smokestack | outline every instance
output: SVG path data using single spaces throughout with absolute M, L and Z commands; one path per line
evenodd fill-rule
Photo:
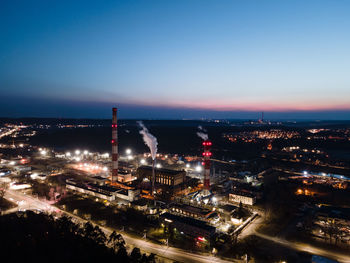
M 212 143 L 209 140 L 205 140 L 202 144 L 204 147 L 203 158 L 204 156 L 204 189 L 209 190 L 210 190 L 210 158 L 212 154 L 210 151 Z
M 111 181 L 114 183 L 118 176 L 118 146 L 117 127 L 117 108 L 112 108 L 112 138 L 111 142 L 112 146 L 112 177 Z
M 155 160 L 156 159 L 152 160 L 152 180 L 151 185 L 152 183 L 151 192 L 152 190 L 151 196 L 154 196 L 155 186 L 154 188 L 155 182 Z
M 138 132 L 143 136 L 143 139 L 145 143 L 149 148 L 151 153 L 152 161 L 152 195 L 151 193 L 152 197 L 154 195 L 155 175 L 155 170 L 154 165 L 155 167 L 155 162 L 157 150 L 157 144 L 158 146 L 157 138 L 151 134 L 141 121 L 139 121 L 137 122 L 142 129 L 142 130 Z

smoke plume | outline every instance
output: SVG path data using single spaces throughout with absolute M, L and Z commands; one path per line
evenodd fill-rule
M 155 160 L 156 155 L 157 151 L 157 144 L 158 146 L 157 138 L 151 134 L 148 130 L 144 125 L 142 121 L 137 121 L 138 125 L 143 129 L 138 132 L 142 135 L 144 142 L 149 148 L 151 152 L 152 160 Z
M 205 132 L 207 132 L 202 126 L 198 126 L 199 132 L 198 130 L 197 134 L 200 138 L 204 140 L 208 140 L 208 134 Z

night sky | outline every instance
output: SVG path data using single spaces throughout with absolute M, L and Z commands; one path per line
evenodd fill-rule
M 198 0 L 120 1 L 56 0 L 31 1 L 1 0 L 0 5 L 0 117 L 54 117 L 109 118 L 112 106 L 120 107 L 120 118 L 180 119 L 185 118 L 258 118 L 262 110 L 267 119 L 350 119 L 350 1 L 295 1 L 250 1 L 226 0 L 214 1 Z

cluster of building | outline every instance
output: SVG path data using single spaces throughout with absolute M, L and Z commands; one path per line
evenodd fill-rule
M 202 142 L 203 156 L 190 156 L 182 157 L 163 154 L 157 154 L 158 165 L 152 165 L 151 156 L 146 154 L 141 157 L 129 153 L 125 156 L 120 156 L 118 150 L 117 121 L 117 110 L 113 107 L 112 130 L 112 137 L 111 142 L 112 152 L 103 154 L 90 152 L 86 150 L 77 150 L 69 152 L 61 153 L 45 148 L 37 148 L 30 150 L 34 160 L 40 160 L 40 169 L 25 161 L 31 157 L 6 160 L 2 159 L 6 168 L 0 169 L 0 175 L 5 177 L 14 172 L 27 175 L 32 179 L 43 182 L 50 176 L 64 174 L 66 189 L 73 192 L 109 201 L 128 205 L 160 217 L 164 225 L 171 224 L 183 234 L 202 240 L 209 240 L 216 232 L 225 232 L 242 224 L 250 214 L 249 212 L 242 213 L 242 206 L 251 206 L 255 204 L 258 195 L 253 191 L 259 187 L 259 180 L 256 175 L 246 172 L 238 173 L 230 176 L 227 172 L 217 171 L 211 166 L 211 143 L 208 139 Z M 87 125 L 69 125 L 61 124 L 58 128 L 77 128 L 84 127 Z M 170 164 L 171 169 L 161 167 L 161 162 Z M 21 185 L 13 184 L 14 189 L 22 189 Z M 43 125 L 41 129 L 51 128 L 51 125 Z M 15 131 L 6 129 L 6 133 Z M 212 187 L 214 182 L 216 188 Z M 162 203 L 162 206 L 156 205 Z
M 66 180 L 66 189 L 107 200 L 127 203 L 137 209 L 143 210 L 148 213 L 157 214 L 165 225 L 171 223 L 178 231 L 195 238 L 209 239 L 216 232 L 225 231 L 242 223 L 251 213 L 242 213 L 242 205 L 251 206 L 255 204 L 257 196 L 253 190 L 259 186 L 257 175 L 253 175 L 248 172 L 236 174 L 232 178 L 226 174 L 222 176 L 215 176 L 216 189 L 211 189 L 211 142 L 203 140 L 203 162 L 200 169 L 189 169 L 190 165 L 183 163 L 184 169 L 167 169 L 159 166 L 145 165 L 146 161 L 141 161 L 137 168 L 133 167 L 126 167 L 129 159 L 122 163 L 118 151 L 118 143 L 116 109 L 113 109 L 112 130 L 112 162 L 105 174 L 94 172 L 95 176 L 89 176 L 88 180 L 84 181 L 71 178 Z M 191 170 L 201 175 L 200 180 L 189 176 Z M 80 163 L 76 169 L 85 170 L 91 166 Z M 159 159 L 167 160 L 170 156 L 157 154 Z M 162 208 L 154 206 L 159 201 L 164 202 Z M 199 158 L 193 158 L 185 161 L 197 162 Z M 197 184 L 192 182 L 197 180 Z
M 310 140 L 323 140 L 342 141 L 349 141 L 350 139 L 350 129 L 348 128 L 345 128 L 341 129 L 336 129 L 332 130 L 328 129 L 312 129 L 306 130 L 310 133 L 312 134 L 307 137 Z
M 312 232 L 315 236 L 327 241 L 334 243 L 339 243 L 343 245 L 350 245 L 350 209 L 341 207 L 326 206 L 322 205 L 316 212 L 313 218 Z
M 99 198 L 107 200 L 111 202 L 119 199 L 119 200 L 123 201 L 125 200 L 131 202 L 139 198 L 140 192 L 134 185 L 130 185 L 127 187 L 112 187 L 104 183 L 104 178 L 96 176 L 92 178 L 95 182 L 85 182 L 77 181 L 73 179 L 66 179 L 66 188 L 73 191 L 93 196 Z
M 269 130 L 263 130 L 247 131 L 243 132 L 227 133 L 223 134 L 223 137 L 228 140 L 232 142 L 242 141 L 245 142 L 255 142 L 258 140 L 264 140 L 285 139 L 289 139 L 296 138 L 300 137 L 300 136 L 299 132 L 295 131 L 282 130 L 278 129 L 271 129 Z
M 350 177 L 344 175 L 325 173 L 313 173 L 304 171 L 299 173 L 295 172 L 294 176 L 289 176 L 288 179 L 291 180 L 297 181 L 301 183 L 301 185 L 309 186 L 316 185 L 314 186 L 321 185 L 330 186 L 337 189 L 347 189 L 349 186 L 350 181 Z M 296 194 L 305 194 L 305 192 L 306 191 L 301 190 L 296 192 L 298 193 Z

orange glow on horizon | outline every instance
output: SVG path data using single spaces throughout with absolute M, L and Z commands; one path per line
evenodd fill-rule
M 136 105 L 145 106 L 150 106 L 170 108 L 179 108 L 196 109 L 203 110 L 226 111 L 261 111 L 280 112 L 303 111 L 316 111 L 339 110 L 350 110 L 349 104 L 339 104 L 308 102 L 303 103 L 285 102 L 273 103 L 275 102 L 256 102 L 252 101 L 248 102 L 238 101 L 234 101 L 231 103 L 225 102 L 221 103 L 214 100 L 208 101 L 198 100 L 200 101 L 188 102 L 178 102 L 160 103 L 155 101 L 151 102 L 135 103 Z

